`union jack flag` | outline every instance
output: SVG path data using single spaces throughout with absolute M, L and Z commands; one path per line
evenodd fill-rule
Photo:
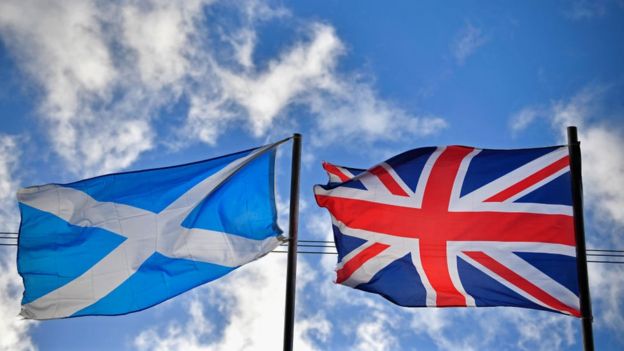
M 332 217 L 335 242 L 338 250 L 337 283 L 379 294 L 398 305 L 415 307 L 488 306 L 512 306 L 547 310 L 580 317 L 568 148 L 560 146 L 530 149 L 496 150 L 459 146 L 415 148 L 365 170 L 323 163 L 330 179 L 328 185 L 314 187 L 317 204 L 327 209 Z

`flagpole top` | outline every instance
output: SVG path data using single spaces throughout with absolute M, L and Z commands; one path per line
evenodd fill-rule
M 577 126 L 568 126 L 567 129 L 568 144 L 575 144 L 579 143 L 578 136 Z

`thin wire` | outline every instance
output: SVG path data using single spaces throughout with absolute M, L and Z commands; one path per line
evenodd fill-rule
M 297 253 L 306 254 L 329 254 L 336 255 L 339 253 L 335 252 L 324 252 L 306 251 L 297 251 Z M 274 253 L 288 253 L 288 251 L 281 251 L 280 251 L 275 250 L 270 252 Z
M 20 234 L 17 232 L 0 232 L 0 239 L 7 239 L 16 238 Z M 621 249 L 587 249 L 586 252 L 605 252 L 624 253 L 624 249 L 620 250 Z M 298 242 L 303 243 L 320 243 L 333 244 L 335 241 L 327 240 L 298 240 Z M 325 246 L 328 247 L 335 247 L 335 245 Z M 303 244 L 298 246 L 304 246 Z
M 610 254 L 605 254 L 587 253 L 587 257 L 588 256 L 599 258 L 604 258 L 613 257 L 620 258 L 624 257 L 624 255 Z M 317 245 L 301 244 L 297 247 L 318 248 L 335 248 L 335 246 Z M 17 242 L 12 243 L 10 242 L 0 242 L 0 246 L 18 246 Z M 337 254 L 337 252 L 319 252 L 301 251 L 297 251 L 300 253 L 312 253 L 316 254 L 320 253 L 333 254 Z M 614 250 L 603 250 L 609 252 L 614 252 Z M 599 261 L 590 261 L 593 262 L 603 263 L 602 261 L 598 262 Z M 282 244 L 281 247 L 287 246 Z M 282 252 L 280 251 L 272 251 L 275 252 Z M 0 239 L 7 239 L 5 238 L 0 238 Z M 616 261 L 612 263 L 617 263 Z M 288 251 L 283 251 L 286 252 Z
M 624 264 L 624 261 L 611 261 L 593 260 L 589 260 L 586 262 L 590 263 L 594 263 L 613 264 Z M 305 254 L 324 254 L 337 255 L 337 253 L 331 252 L 323 252 L 303 251 L 298 251 L 298 253 Z M 275 250 L 270 252 L 274 253 L 286 253 L 289 251 L 280 251 Z
M 610 254 L 597 254 L 587 253 L 587 256 L 591 256 L 606 257 L 624 257 L 624 255 Z
M 298 253 L 305 254 L 313 254 L 332 255 L 336 255 L 339 253 L 335 252 L 328 252 L 306 251 L 298 251 Z M 593 263 L 614 264 L 624 264 L 624 261 L 613 261 L 591 260 L 587 260 L 588 263 Z M 0 246 L 17 246 L 17 244 L 10 244 L 0 243 Z M 283 251 L 282 251 L 275 250 L 270 252 L 274 253 L 288 253 L 288 251 Z
M 624 257 L 624 255 L 610 254 L 587 253 L 587 257 L 588 256 L 599 258 L 618 257 L 616 258 Z M 332 245 L 325 245 L 303 244 L 299 244 L 298 247 L 321 248 L 336 248 Z M 308 254 L 306 253 L 317 254 L 337 254 L 337 252 L 322 252 L 302 251 L 298 251 L 299 253 Z M 612 250 L 592 249 L 587 251 L 602 252 L 624 252 L 624 250 Z M 7 242 L 0 242 L 0 246 L 17 246 L 17 242 L 13 243 Z M 608 261 L 587 261 L 594 263 L 618 263 L 620 262 Z M 330 241 L 324 241 L 302 240 L 302 242 L 320 242 L 325 243 Z M 0 240 L 5 239 L 18 239 L 16 238 L 12 238 L 0 237 Z M 282 253 L 282 251 L 273 251 L 273 252 Z M 279 246 L 286 246 L 286 244 L 282 244 Z M 284 253 L 288 251 L 283 251 Z
M 335 248 L 335 246 L 320 245 L 306 244 L 299 244 L 296 246 L 301 247 L 310 247 L 327 248 Z M 285 244 L 280 244 L 280 246 L 284 246 L 285 247 L 289 245 Z
M 590 252 L 607 252 L 624 253 L 624 250 L 619 250 L 601 249 L 588 249 L 585 251 Z

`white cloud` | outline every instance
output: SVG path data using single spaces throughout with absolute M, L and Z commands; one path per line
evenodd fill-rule
M 464 27 L 460 30 L 451 46 L 451 51 L 456 61 L 459 65 L 463 65 L 466 60 L 469 56 L 473 55 L 475 51 L 486 43 L 488 39 L 484 35 L 481 30 L 470 23 L 466 23 Z
M 397 349 L 398 347 L 398 340 L 395 331 L 396 325 L 394 325 L 395 328 L 391 328 L 391 324 L 396 324 L 396 320 L 391 314 L 390 314 L 372 310 L 370 314 L 371 320 L 367 320 L 357 324 L 356 329 L 356 334 L 357 338 L 354 347 L 351 349 L 363 351 L 379 351 Z
M 270 63 L 266 71 L 257 75 L 245 76 L 226 70 L 219 70 L 218 73 L 222 80 L 224 89 L 229 97 L 245 108 L 249 112 L 253 132 L 257 135 L 263 135 L 273 119 L 297 96 L 306 90 L 322 87 L 331 79 L 331 73 L 342 48 L 342 44 L 336 36 L 332 27 L 320 24 L 312 26 L 311 33 L 312 40 L 308 43 L 298 45 L 288 51 L 277 60 Z
M 182 5 L 167 1 L 156 0 L 152 1 L 132 1 L 126 6 L 120 8 L 122 19 L 122 33 L 125 45 L 132 50 L 137 59 L 136 66 L 139 70 L 141 79 L 146 86 L 157 89 L 178 82 L 189 71 L 188 51 L 196 49 L 192 44 L 191 37 L 196 29 L 193 22 L 197 20 L 201 12 L 202 0 L 187 1 Z
M 18 144 L 18 137 L 4 134 L 0 134 L 0 221 L 4 227 L 0 231 L 12 230 L 16 230 L 19 223 L 17 212 L 17 207 L 15 201 L 15 195 L 18 185 L 18 181 L 14 174 L 18 167 L 18 163 L 20 155 Z
M 161 89 L 181 71 L 174 52 L 180 48 L 169 44 L 178 39 L 170 32 L 184 32 L 182 23 L 172 23 L 181 19 L 175 14 L 184 13 L 184 8 L 175 10 L 154 2 L 143 4 L 149 9 L 139 23 L 163 29 L 155 33 L 138 25 L 133 3 L 108 5 L 94 1 L 56 1 L 43 6 L 35 1 L 5 1 L 0 4 L 0 34 L 21 68 L 42 89 L 43 99 L 39 105 L 39 112 L 48 127 L 50 139 L 55 149 L 75 172 L 104 172 L 127 167 L 143 152 L 153 147 L 153 131 L 148 119 L 154 108 L 170 101 L 161 94 L 149 95 L 145 91 Z M 134 35 L 118 35 L 120 31 L 125 34 L 132 30 Z M 149 35 L 159 35 L 158 41 Z M 113 50 L 118 45 L 121 49 Z
M 511 116 L 510 121 L 510 127 L 513 134 L 515 135 L 520 132 L 527 128 L 535 119 L 544 114 L 541 108 L 530 106 L 531 107 L 526 107 L 515 113 Z
M 410 325 L 414 332 L 428 336 L 439 350 L 472 350 L 495 349 L 533 350 L 561 350 L 575 344 L 580 336 L 575 333 L 574 323 L 578 323 L 577 319 L 553 313 L 516 308 L 502 308 L 460 309 L 418 309 L 413 311 Z
M 254 52 L 258 39 L 254 26 L 260 22 L 266 22 L 272 20 L 290 18 L 291 14 L 289 10 L 284 7 L 273 7 L 265 1 L 251 0 L 243 0 L 232 3 L 231 5 L 236 7 L 241 14 L 244 25 L 237 29 L 229 28 L 220 30 L 220 34 L 226 42 L 232 46 L 232 56 L 237 63 L 247 72 L 252 72 L 256 67 L 253 57 Z
M 612 113 L 605 111 L 602 105 L 607 89 L 602 87 L 587 87 L 569 99 L 555 101 L 546 107 L 527 107 L 512 116 L 511 123 L 512 132 L 519 133 L 538 117 L 547 119 L 558 134 L 560 143 L 566 143 L 566 126 L 577 125 L 581 144 L 583 169 L 584 191 L 586 202 L 586 209 L 596 215 L 598 220 L 607 220 L 614 221 L 619 227 L 624 226 L 624 189 L 612 185 L 612 180 L 624 177 L 624 159 L 617 152 L 604 152 L 624 143 L 624 126 L 615 122 L 619 116 L 611 116 Z
M 597 18 L 604 16 L 607 12 L 607 9 L 613 4 L 617 5 L 616 3 L 609 0 L 574 0 L 566 3 L 567 9 L 564 10 L 564 15 L 568 18 L 572 20 L 585 20 Z M 621 3 L 618 4 L 621 6 Z
M 307 233 L 315 239 L 322 240 L 333 240 L 333 233 L 332 229 L 331 220 L 329 216 L 323 213 L 317 212 L 315 213 L 307 213 L 305 226 L 306 224 Z
M 624 143 L 624 134 L 615 126 L 605 125 L 580 126 L 580 137 L 582 141 L 583 169 L 584 191 L 588 203 L 587 208 L 601 216 L 614 220 L 620 227 L 624 227 L 624 189 L 613 185 L 612 181 L 624 176 L 624 159 L 618 153 L 606 151 Z M 620 238 L 620 244 L 624 242 Z
M 624 178 L 624 159 L 618 153 L 606 151 L 624 143 L 624 125 L 615 123 L 621 116 L 610 122 L 604 117 L 610 117 L 600 106 L 606 92 L 604 88 L 586 88 L 570 99 L 556 102 L 552 105 L 551 116 L 553 126 L 562 132 L 560 140 L 565 140 L 565 126 L 572 125 L 578 125 L 581 145 L 583 168 L 584 194 L 588 203 L 586 207 L 601 217 L 615 221 L 620 227 L 624 227 L 624 189 L 613 185 L 611 180 Z
M 22 288 L 21 279 L 17 274 L 15 262 L 16 256 L 14 247 L 0 247 L 0 329 L 2 333 L 0 340 L 0 350 L 33 350 L 34 346 L 28 332 L 34 322 L 22 320 L 18 317 Z M 16 230 L 19 222 L 15 197 L 15 192 L 18 186 L 18 180 L 15 175 L 20 155 L 19 150 L 19 137 L 2 134 L 0 138 L 0 222 L 3 226 L 0 230 Z M 1 242 L 9 242 L 5 240 Z
M 299 105 L 305 107 L 312 113 L 316 127 L 311 138 L 313 146 L 321 146 L 340 138 L 348 138 L 368 142 L 383 140 L 398 140 L 435 134 L 446 126 L 446 122 L 438 116 L 415 116 L 389 102 L 380 99 L 369 84 L 351 79 L 337 72 L 336 67 L 339 57 L 344 54 L 343 44 L 330 25 L 315 23 L 308 26 L 306 34 L 307 40 L 299 42 L 272 60 L 264 70 L 259 71 L 248 60 L 253 50 L 253 41 L 248 29 L 242 29 L 238 36 L 246 38 L 241 45 L 238 40 L 230 40 L 235 50 L 234 55 L 247 70 L 217 66 L 211 67 L 219 79 L 219 85 L 206 90 L 211 94 L 203 96 L 194 96 L 191 102 L 191 111 L 187 130 L 206 142 L 213 142 L 227 123 L 242 121 L 241 108 L 248 117 L 250 131 L 257 136 L 264 135 L 269 128 L 281 130 L 280 126 L 287 117 L 289 107 Z
M 189 1 L 174 4 L 158 0 L 104 3 L 96 1 L 55 1 L 42 6 L 37 1 L 8 1 L 0 3 L 0 34 L 19 66 L 43 92 L 38 111 L 47 127 L 55 151 L 66 160 L 72 171 L 81 174 L 108 172 L 129 166 L 144 152 L 155 147 L 155 132 L 152 122 L 163 109 L 179 100 L 184 90 L 189 88 L 188 75 L 192 68 L 191 58 L 200 50 L 198 35 L 206 1 Z
M 338 59 L 344 54 L 344 45 L 330 25 L 316 22 L 304 23 L 298 30 L 298 37 L 265 65 L 257 65 L 254 61 L 255 47 L 259 39 L 256 26 L 260 22 L 290 17 L 289 12 L 280 7 L 272 8 L 262 1 L 251 0 L 220 6 L 227 11 L 234 11 L 238 20 L 225 25 L 206 15 L 205 7 L 212 5 L 209 0 L 198 0 L 175 3 L 159 0 L 150 0 L 106 3 L 95 1 L 55 1 L 44 7 L 35 1 L 10 0 L 0 3 L 0 35 L 18 64 L 42 92 L 39 111 L 45 122 L 55 151 L 64 158 L 74 173 L 100 173 L 128 167 L 144 152 L 157 146 L 163 139 L 157 138 L 154 122 L 172 105 L 182 101 L 188 102 L 189 110 L 182 116 L 184 129 L 175 121 L 176 141 L 164 140 L 163 145 L 183 146 L 195 139 L 213 145 L 228 127 L 241 124 L 255 137 L 285 132 L 295 126 L 300 117 L 287 115 L 294 106 L 308 107 L 320 131 L 315 138 L 330 141 L 340 135 L 370 142 L 434 134 L 447 124 L 438 116 L 416 116 L 378 97 L 370 84 L 351 79 L 337 70 Z M 468 37 L 480 42 L 471 26 Z
M 538 312 L 519 309 L 507 308 L 502 310 L 499 316 L 493 313 L 489 314 L 488 318 L 482 319 L 480 323 L 482 328 L 486 329 L 491 329 L 492 333 L 500 332 L 505 325 L 509 325 L 518 332 L 519 336 L 516 342 L 516 347 L 521 350 L 561 350 L 580 342 L 581 335 L 576 332 L 575 324 L 580 322 L 577 319 L 567 316 L 546 312 Z M 491 327 L 499 322 L 499 328 L 493 328 Z
M 624 244 L 624 240 L 621 235 L 621 231 L 624 227 L 624 188 L 615 184 L 615 180 L 624 178 L 624 159 L 620 153 L 611 151 L 624 143 L 624 126 L 616 121 L 621 121 L 620 111 L 609 111 L 604 104 L 609 89 L 604 87 L 592 86 L 585 88 L 570 98 L 552 102 L 549 106 L 539 108 L 538 116 L 549 121 L 556 132 L 561 143 L 566 143 L 566 126 L 576 125 L 578 129 L 582 155 L 584 204 L 586 215 L 586 238 L 589 247 L 605 248 L 610 247 L 620 248 Z M 620 330 L 624 325 L 624 320 L 621 316 L 624 305 L 624 277 L 622 267 L 617 265 L 589 264 L 589 276 L 596 326 Z
M 21 319 L 18 315 L 20 310 L 20 301 L 22 290 L 21 280 L 15 268 L 15 263 L 16 257 L 14 248 L 4 249 L 0 248 L 3 252 L 0 253 L 0 330 L 2 330 L 2 336 L 0 339 L 0 350 L 36 350 L 28 331 L 36 322 Z
M 410 114 L 389 102 L 378 99 L 371 85 L 360 83 L 333 82 L 332 94 L 322 94 L 308 97 L 310 109 L 318 116 L 318 132 L 312 136 L 312 144 L 318 146 L 324 146 L 332 142 L 355 140 L 362 142 L 371 143 L 377 141 L 395 141 L 432 135 L 447 127 L 447 123 L 443 118 L 436 116 L 417 116 Z
M 608 264 L 590 264 L 588 274 L 590 282 L 590 292 L 592 299 L 592 305 L 594 317 L 594 330 L 599 329 L 610 328 L 614 330 L 621 330 L 624 325 L 624 295 L 624 269 L 621 265 Z
M 281 349 L 283 340 L 284 301 L 286 261 L 284 256 L 273 254 L 243 267 L 228 276 L 208 285 L 194 295 L 187 307 L 187 312 L 190 317 L 185 323 L 171 322 L 165 328 L 155 327 L 142 332 L 134 339 L 134 346 L 142 350 L 236 350 Z M 331 324 L 323 315 L 316 314 L 306 318 L 298 317 L 295 329 L 295 350 L 312 350 L 317 349 L 310 339 L 311 335 L 321 340 L 326 340 L 331 330 Z M 306 264 L 300 264 L 298 271 L 298 290 L 303 289 L 309 279 L 300 279 L 311 270 Z M 213 323 L 219 318 L 224 318 L 225 326 L 217 332 Z M 216 318 L 206 318 L 206 309 L 210 310 L 211 316 Z
M 203 309 L 203 305 L 198 299 L 194 299 L 188 302 L 187 311 L 189 315 L 189 319 L 183 326 L 176 322 L 172 322 L 165 328 L 164 333 L 153 329 L 149 329 L 144 331 L 135 338 L 134 345 L 137 349 L 144 350 L 166 351 L 173 350 L 201 350 L 201 339 L 204 335 L 208 335 L 213 331 L 211 325 L 204 315 Z M 160 336 L 164 334 L 167 336 Z
M 73 166 L 76 171 L 82 170 L 86 174 L 108 172 L 127 167 L 135 161 L 141 153 L 153 147 L 153 132 L 147 121 L 127 119 L 92 123 L 80 121 L 76 121 L 71 125 L 66 126 L 65 133 L 73 135 L 79 134 L 73 146 L 76 151 L 70 150 L 70 145 L 62 145 L 67 147 L 67 151 L 64 156 L 72 155 L 67 158 L 68 163 Z M 74 163 L 82 161 L 82 165 Z
M 46 104 L 63 120 L 70 118 L 78 108 L 79 94 L 99 96 L 104 96 L 110 92 L 107 88 L 117 73 L 112 64 L 112 58 L 106 46 L 95 6 L 92 2 L 52 3 L 43 8 L 37 1 L 4 1 L 1 6 L 0 17 L 0 27 L 4 38 L 8 43 L 9 47 L 17 52 L 24 68 L 40 83 L 47 94 Z

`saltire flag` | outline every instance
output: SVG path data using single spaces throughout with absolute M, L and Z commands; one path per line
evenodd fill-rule
M 378 294 L 399 305 L 417 307 L 488 306 L 512 306 L 552 311 L 580 317 L 568 148 L 564 146 L 511 150 L 496 150 L 459 146 L 420 148 L 405 152 L 366 170 L 338 166 L 327 163 L 323 165 L 329 176 L 329 184 L 313 188 L 317 203 L 331 214 L 338 257 L 336 283 Z
M 17 266 L 25 287 L 20 315 L 32 319 L 46 319 L 92 315 L 119 315 L 146 309 L 195 287 L 223 276 L 231 271 L 268 253 L 280 243 L 281 231 L 277 224 L 274 194 L 274 171 L 275 149 L 278 143 L 203 161 L 178 166 L 105 175 L 68 184 L 51 184 L 20 189 L 17 194 L 22 219 L 19 232 Z

